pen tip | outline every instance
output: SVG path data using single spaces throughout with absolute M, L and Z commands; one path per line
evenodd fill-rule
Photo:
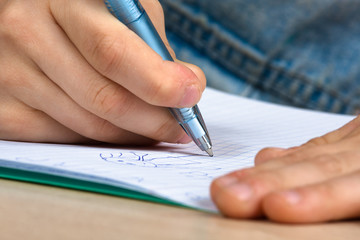
M 213 152 L 211 148 L 207 149 L 206 151 L 210 157 L 213 157 L 214 156 Z

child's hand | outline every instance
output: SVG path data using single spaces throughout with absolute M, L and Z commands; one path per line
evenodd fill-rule
M 337 130 L 318 138 L 313 139 L 302 146 L 285 150 L 272 148 L 265 149 L 259 152 L 255 159 L 256 167 L 233 172 L 214 181 L 211 187 L 212 198 L 224 215 L 237 218 L 250 218 L 265 216 L 275 221 L 294 223 L 307 223 L 354 218 L 360 216 L 360 116 L 354 120 Z
M 165 107 L 190 107 L 197 103 L 205 86 L 205 78 L 202 72 L 194 66 L 164 61 L 136 35 L 109 13 L 102 0 L 26 0 L 12 1 L 0 0 L 0 139 L 43 142 L 58 142 L 69 143 L 93 140 L 124 144 L 146 144 L 154 141 L 183 142 L 190 140 Z M 141 1 L 160 33 L 166 43 L 162 9 L 157 1 Z

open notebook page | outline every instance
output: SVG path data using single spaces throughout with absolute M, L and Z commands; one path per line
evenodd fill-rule
M 335 129 L 349 121 L 354 117 L 298 109 L 255 101 L 219 92 L 207 88 L 199 105 L 211 136 L 213 143 L 214 157 L 212 158 L 201 152 L 193 143 L 185 145 L 161 144 L 155 147 L 145 148 L 125 148 L 114 146 L 88 146 L 28 143 L 0 141 L 0 166 L 22 169 L 96 182 L 129 189 L 149 194 L 202 210 L 217 211 L 209 198 L 209 186 L 213 178 L 234 170 L 252 166 L 255 154 L 262 148 L 267 146 L 288 147 L 301 144 L 313 137 L 318 136 Z

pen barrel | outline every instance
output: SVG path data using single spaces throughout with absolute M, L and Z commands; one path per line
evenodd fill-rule
M 118 19 L 124 24 L 127 25 L 139 19 L 145 11 L 144 10 L 142 6 L 138 0 L 104 0 L 105 3 L 110 12 Z
M 140 38 L 142 38 L 145 43 L 150 47 L 158 54 L 162 57 L 163 60 L 172 61 L 174 61 L 168 50 L 157 31 L 151 21 L 146 12 L 142 12 L 144 13 L 135 21 L 128 24 L 127 23 L 128 28 L 135 32 Z

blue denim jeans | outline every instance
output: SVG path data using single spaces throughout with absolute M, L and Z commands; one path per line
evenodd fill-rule
M 179 59 L 193 63 L 201 67 L 207 76 L 208 86 L 233 93 L 252 98 L 300 107 L 332 112 L 352 114 L 359 113 L 360 107 L 360 1 L 355 0 L 238 0 L 160 0 L 165 11 L 167 33 L 169 40 Z

